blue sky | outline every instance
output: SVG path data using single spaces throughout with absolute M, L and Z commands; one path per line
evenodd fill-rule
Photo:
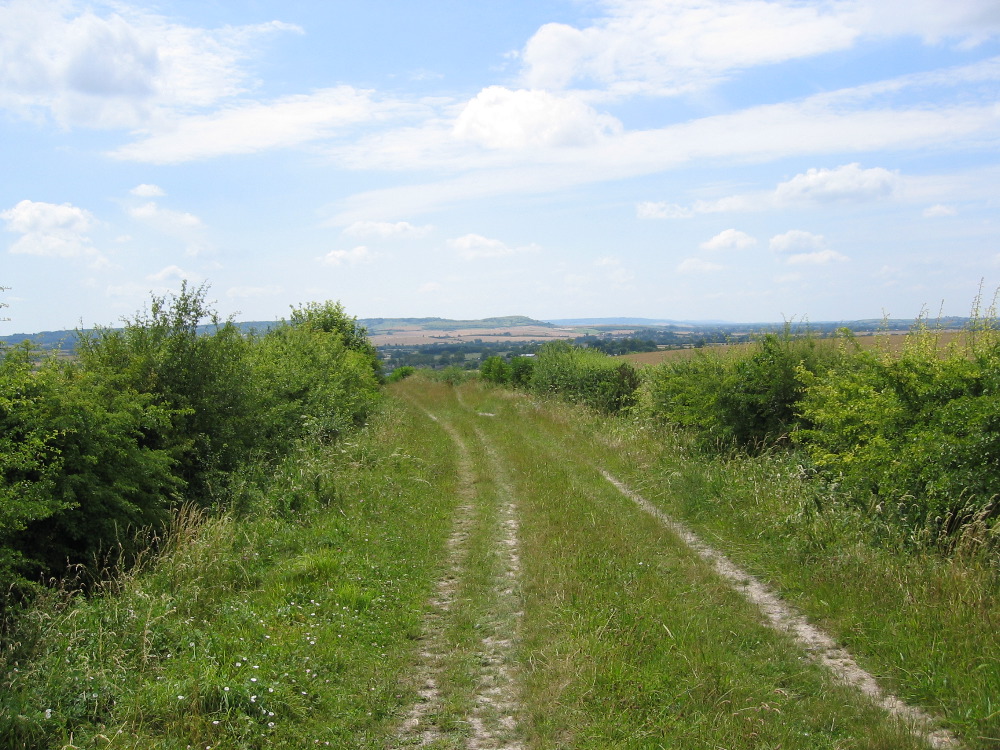
M 0 0 L 0 286 L 9 287 L 0 334 L 112 324 L 187 281 L 210 284 L 209 297 L 221 314 L 256 320 L 286 317 L 290 305 L 334 298 L 359 317 L 435 316 L 465 319 L 516 313 L 538 318 L 621 316 L 739 321 L 826 320 L 968 313 L 981 284 L 989 299 L 1000 282 L 1000 5 L 994 0 L 650 0 L 468 2 L 201 0 L 90 3 L 71 0 Z

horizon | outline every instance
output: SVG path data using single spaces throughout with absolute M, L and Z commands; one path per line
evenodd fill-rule
M 6 175 L 0 187 L 0 301 L 0 335 L 114 324 L 187 281 L 207 284 L 219 315 L 271 321 L 309 300 L 339 300 L 353 316 L 481 319 L 519 308 L 536 320 L 620 316 L 619 310 L 650 319 L 741 321 L 915 319 L 925 311 L 966 317 L 980 291 L 1000 288 L 1000 107 L 1000 6 L 993 0 L 841 0 L 550 0 L 489 4 L 375 2 L 354 5 L 268 0 L 202 4 L 193 0 L 0 0 L 0 91 L 0 152 Z

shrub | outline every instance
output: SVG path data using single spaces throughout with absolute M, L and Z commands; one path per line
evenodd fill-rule
M 1000 492 L 1000 338 L 991 336 L 972 347 L 941 350 L 934 335 L 922 326 L 908 336 L 903 352 L 897 357 L 885 353 L 861 352 L 823 374 L 802 374 L 808 390 L 801 404 L 802 415 L 812 425 L 796 437 L 820 470 L 858 500 L 912 528 L 927 527 L 948 536 L 972 516 L 995 513 L 995 498 Z
M 844 350 L 810 337 L 793 337 L 787 329 L 783 334 L 765 334 L 748 349 L 732 350 L 724 354 L 701 350 L 690 359 L 670 361 L 650 370 L 646 377 L 642 400 L 644 411 L 657 419 L 696 429 L 702 444 L 725 448 L 764 449 L 786 440 L 791 433 L 804 426 L 797 408 L 806 391 L 801 374 L 823 372 L 842 357 Z
M 511 365 L 504 361 L 502 357 L 494 355 L 485 359 L 481 364 L 479 369 L 480 377 L 483 381 L 500 385 L 505 385 L 511 383 L 512 370 Z
M 386 380 L 390 383 L 397 382 L 412 376 L 416 371 L 414 367 L 410 366 L 402 366 L 393 370 L 387 378 Z
M 595 350 L 576 347 L 564 341 L 546 343 L 537 353 L 531 373 L 531 388 L 537 392 L 554 394 L 571 401 L 584 404 L 592 408 L 611 413 L 620 411 L 634 404 L 639 377 L 633 365 L 626 361 L 617 360 Z

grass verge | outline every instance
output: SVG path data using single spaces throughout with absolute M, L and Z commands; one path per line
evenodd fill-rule
M 0 659 L 0 746 L 11 748 L 187 748 L 380 747 L 413 694 L 403 687 L 432 582 L 440 576 L 455 498 L 452 448 L 443 436 L 416 434 L 418 420 L 396 401 L 365 432 L 334 448 L 305 450 L 273 477 L 269 492 L 256 500 L 278 510 L 265 516 L 204 518 L 194 513 L 181 514 L 166 541 L 166 554 L 90 599 L 53 596 L 26 614 Z

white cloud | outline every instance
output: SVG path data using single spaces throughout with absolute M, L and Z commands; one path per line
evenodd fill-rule
M 158 164 L 170 164 L 234 154 L 248 154 L 276 148 L 287 148 L 340 134 L 346 127 L 388 118 L 409 110 L 411 106 L 391 101 L 377 101 L 370 91 L 359 90 L 349 86 L 338 86 L 303 95 L 286 96 L 269 102 L 242 102 L 230 105 L 209 114 L 194 115 L 166 120 L 137 141 L 114 150 L 110 155 L 119 159 Z
M 229 298 L 234 299 L 249 299 L 274 296 L 280 294 L 284 291 L 282 287 L 275 285 L 269 285 L 265 286 L 237 286 L 229 288 L 226 293 Z
M 508 256 L 525 252 L 535 252 L 540 250 L 539 246 L 532 244 L 520 247 L 511 247 L 499 240 L 487 238 L 481 235 L 471 233 L 460 237 L 448 240 L 446 244 L 458 252 L 459 256 L 467 260 L 482 258 L 492 258 Z
M 779 202 L 814 201 L 818 202 L 839 201 L 866 201 L 890 196 L 899 184 L 899 174 L 882 168 L 862 169 L 859 163 L 852 163 L 832 169 L 813 168 L 777 186 L 775 195 Z
M 93 215 L 88 211 L 68 203 L 60 204 L 22 200 L 12 208 L 0 212 L 0 219 L 5 220 L 7 230 L 22 235 L 9 248 L 10 253 L 63 258 L 86 257 L 99 264 L 104 262 L 103 256 L 94 248 L 88 234 L 97 224 Z
M 427 282 L 418 287 L 417 291 L 421 293 L 433 293 L 441 291 L 443 288 L 442 284 L 435 282 Z
M 624 95 L 638 93 L 673 94 L 698 88 L 721 78 L 731 71 L 813 55 L 850 46 L 859 32 L 825 4 L 812 6 L 789 2 L 762 2 L 758 0 L 691 0 L 664 3 L 657 0 L 605 0 L 606 15 L 584 29 L 554 22 L 541 27 L 523 49 L 523 78 L 527 86 L 551 89 L 566 89 L 575 85 L 600 88 Z
M 460 138 L 494 149 L 517 149 L 539 147 L 585 146 L 622 131 L 621 123 L 612 116 L 598 113 L 576 97 L 559 96 L 540 90 L 512 90 L 499 86 L 491 86 L 484 89 L 467 104 L 455 122 L 454 133 Z
M 173 233 L 202 228 L 204 225 L 201 219 L 193 214 L 164 208 L 152 201 L 129 208 L 128 213 L 132 217 L 152 224 L 162 230 Z
M 695 215 L 694 210 L 685 206 L 664 202 L 656 202 L 646 201 L 637 204 L 636 211 L 637 217 L 641 219 L 672 219 L 689 218 Z
M 813 252 L 792 254 L 788 257 L 787 262 L 790 265 L 815 264 L 823 265 L 833 262 L 843 262 L 848 260 L 847 257 L 831 249 L 826 249 Z
M 348 265 L 356 265 L 369 262 L 376 256 L 365 246 L 357 246 L 349 250 L 333 250 L 327 253 L 324 257 L 320 259 L 324 264 L 333 266 Z
M 139 127 L 168 111 L 207 106 L 242 91 L 247 78 L 240 64 L 261 36 L 277 32 L 302 31 L 297 27 L 275 21 L 254 25 L 211 30 L 184 26 L 138 8 L 115 4 L 114 9 L 100 12 L 60 0 L 15 0 L 0 6 L 0 48 L 13 53 L 0 57 L 0 105 L 28 117 L 46 113 L 64 126 L 113 127 Z
M 708 251 L 737 250 L 742 250 L 756 245 L 758 240 L 744 232 L 734 229 L 726 229 L 700 245 L 701 249 Z
M 162 269 L 158 272 L 147 276 L 147 280 L 165 282 L 171 279 L 175 279 L 179 281 L 184 281 L 184 280 L 196 282 L 201 280 L 200 276 L 188 272 L 176 265 L 171 265 Z
M 934 218 L 949 217 L 957 215 L 958 211 L 955 207 L 942 204 L 936 204 L 923 210 L 922 215 L 926 218 Z
M 416 151 L 407 150 L 402 134 L 394 142 L 400 150 L 392 159 L 400 168 L 446 168 L 453 177 L 355 194 L 342 204 L 334 222 L 340 224 L 392 214 L 413 215 L 469 200 L 513 193 L 544 193 L 576 186 L 682 169 L 693 163 L 709 166 L 768 162 L 793 157 L 882 151 L 907 152 L 928 148 L 983 152 L 1000 146 L 1000 123 L 995 102 L 989 97 L 914 102 L 912 96 L 895 107 L 883 101 L 879 92 L 861 86 L 784 103 L 763 105 L 647 130 L 622 132 L 566 154 L 555 148 L 502 152 L 503 161 L 482 161 L 479 155 L 471 159 L 421 143 Z M 695 203 L 691 208 L 695 213 L 768 208 L 776 205 L 773 191 Z M 392 167 L 380 150 L 381 140 L 356 144 L 341 156 L 353 166 L 361 166 L 370 160 L 382 167 Z M 917 97 L 927 81 L 922 76 L 909 77 L 899 85 Z M 1000 63 L 978 70 L 988 80 L 1000 82 Z
M 784 274 L 774 277 L 775 283 L 784 284 L 791 284 L 800 282 L 802 279 L 802 275 L 797 272 Z
M 972 45 L 1000 34 L 1000 11 L 994 0 L 970 0 L 960 3 L 939 0 L 864 0 L 806 3 L 786 0 L 605 0 L 597 5 L 606 11 L 589 25 L 577 28 L 560 22 L 543 25 L 526 44 L 520 56 L 523 62 L 522 81 L 526 87 L 556 90 L 587 88 L 613 96 L 641 94 L 671 95 L 705 88 L 748 68 L 809 57 L 833 51 L 849 49 L 862 36 L 918 35 L 931 44 L 948 38 Z
M 409 237 L 416 238 L 425 236 L 433 230 L 433 225 L 417 226 L 404 221 L 397 222 L 375 221 L 356 221 L 344 229 L 344 234 L 356 237 L 386 239 L 398 237 L 404 238 Z
M 698 258 L 689 258 L 684 260 L 676 267 L 676 271 L 680 273 L 710 273 L 720 271 L 725 268 L 723 265 Z
M 825 249 L 826 244 L 824 236 L 814 234 L 807 231 L 794 229 L 781 234 L 773 236 L 770 240 L 770 250 L 780 253 L 811 252 Z
M 184 242 L 186 254 L 197 255 L 212 248 L 205 238 L 207 228 L 199 217 L 191 213 L 165 208 L 154 201 L 148 201 L 141 204 L 128 207 L 127 212 L 133 219 L 143 222 L 157 231 Z
M 165 191 L 157 185 L 151 184 L 141 184 L 129 190 L 131 194 L 140 197 L 161 197 L 166 195 Z

